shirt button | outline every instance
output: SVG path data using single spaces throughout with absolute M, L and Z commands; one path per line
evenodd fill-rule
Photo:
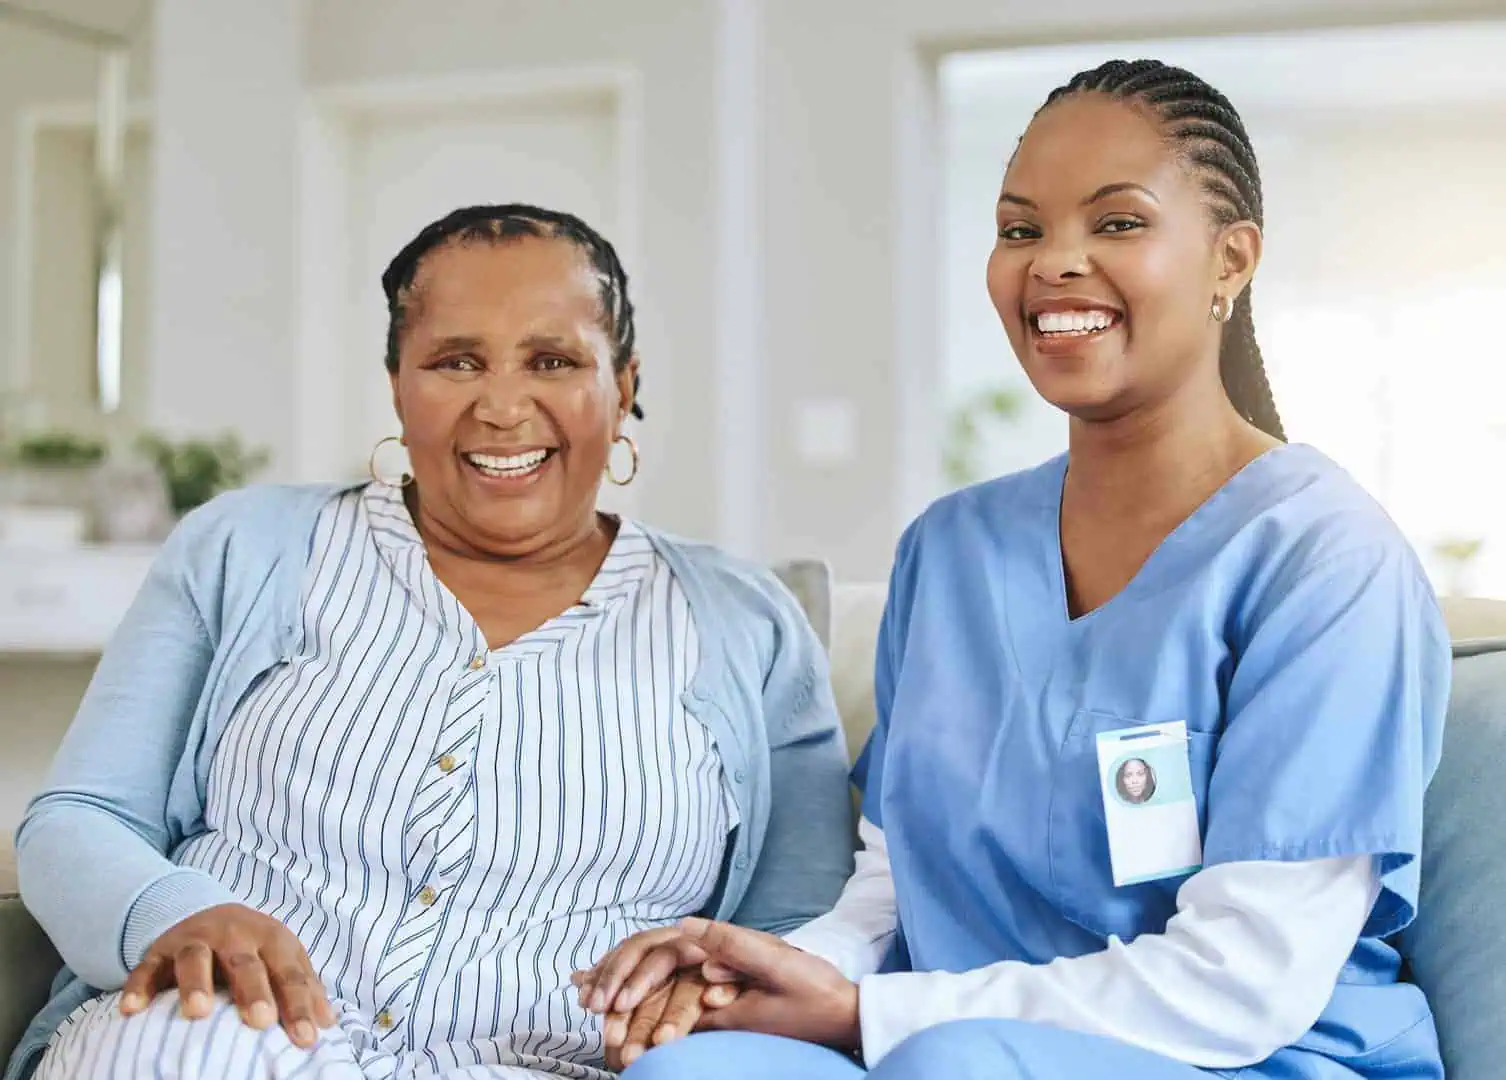
M 734 779 L 735 783 L 740 784 L 744 783 L 746 778 L 743 770 L 736 770 L 734 774 Z
M 486 663 L 485 656 L 478 655 L 471 660 L 469 667 L 472 671 L 478 671 L 484 668 Z
M 458 761 L 454 755 L 449 754 L 445 754 L 438 759 L 437 764 L 440 770 L 447 774 L 453 772 L 458 766 Z
M 394 1026 L 393 1018 L 389 1011 L 383 1010 L 376 1015 L 375 1019 L 375 1023 L 378 1028 L 384 1031 L 389 1030 Z
M 429 886 L 425 886 L 420 891 L 417 898 L 420 904 L 426 907 L 431 906 L 435 903 L 438 897 L 436 890 Z
M 740 870 L 746 868 L 748 864 L 748 858 L 744 855 L 738 855 L 734 862 L 735 867 Z

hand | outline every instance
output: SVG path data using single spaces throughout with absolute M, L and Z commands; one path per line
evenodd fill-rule
M 159 936 L 126 980 L 120 1001 L 122 1015 L 141 1013 L 158 994 L 176 986 L 180 995 L 182 1016 L 198 1020 L 211 1014 L 217 974 L 248 1026 L 262 1031 L 280 1020 L 293 1044 L 306 1049 L 317 1043 L 317 1028 L 334 1026 L 336 1014 L 301 942 L 283 924 L 251 908 L 234 904 L 216 906 L 182 921 Z
M 614 1072 L 621 1072 L 651 1047 L 665 1044 L 693 1032 L 705 1011 L 726 1006 L 736 1000 L 739 990 L 735 985 L 728 983 L 712 985 L 696 970 L 682 972 L 654 991 L 632 1011 L 609 1013 L 603 1028 L 607 1063 Z
M 705 953 L 687 939 L 679 927 L 671 926 L 641 932 L 631 936 L 599 960 L 592 968 L 574 973 L 572 977 L 584 1009 L 597 1014 L 631 1013 L 654 992 L 662 987 L 681 969 L 699 966 L 706 958 Z
M 681 924 L 686 940 L 699 946 L 709 959 L 702 971 L 712 984 L 736 980 L 744 987 L 734 1002 L 703 1014 L 698 1030 L 740 1030 L 779 1035 L 853 1052 L 861 1047 L 858 987 L 827 961 L 790 945 L 777 937 L 728 924 L 688 918 Z

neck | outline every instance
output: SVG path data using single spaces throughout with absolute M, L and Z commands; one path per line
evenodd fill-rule
M 1070 427 L 1066 498 L 1077 508 L 1092 508 L 1093 517 L 1136 518 L 1180 517 L 1200 503 L 1239 470 L 1277 442 L 1245 421 L 1233 408 L 1220 384 L 1212 388 L 1190 387 L 1158 405 L 1137 410 L 1110 421 L 1090 421 L 1073 418 Z
M 430 561 L 441 575 L 486 580 L 488 589 L 531 594 L 577 585 L 583 578 L 588 582 L 595 574 L 617 534 L 618 523 L 592 509 L 566 528 L 537 542 L 512 547 L 492 547 L 464 535 L 432 514 L 414 491 L 408 495 L 410 512 L 422 538 Z

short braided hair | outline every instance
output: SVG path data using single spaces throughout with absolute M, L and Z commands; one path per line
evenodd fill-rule
M 1249 136 L 1237 111 L 1225 96 L 1191 72 L 1154 60 L 1115 60 L 1079 74 L 1049 95 L 1043 109 L 1065 97 L 1086 93 L 1102 93 L 1140 106 L 1161 125 L 1166 135 L 1199 174 L 1214 222 L 1220 227 L 1245 220 L 1263 226 L 1263 201 L 1259 169 Z M 1276 439 L 1285 440 L 1284 428 L 1275 405 L 1254 330 L 1249 288 L 1235 302 L 1232 315 L 1222 331 L 1219 372 L 1226 392 L 1239 414 Z
M 502 243 L 526 236 L 569 241 L 585 255 L 600 280 L 602 319 L 612 341 L 614 371 L 621 372 L 633 358 L 636 342 L 634 308 L 628 293 L 628 277 L 611 243 L 577 216 L 531 205 L 516 203 L 464 207 L 427 226 L 395 256 L 380 278 L 389 315 L 385 360 L 389 374 L 398 371 L 400 339 L 411 315 L 414 284 L 424 257 L 448 243 Z M 639 380 L 635 375 L 633 415 L 641 420 L 643 413 L 636 401 Z

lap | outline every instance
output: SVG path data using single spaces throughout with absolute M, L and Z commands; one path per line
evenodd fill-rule
M 337 1003 L 339 1026 L 320 1033 L 320 1041 L 308 1051 L 295 1046 L 279 1026 L 261 1032 L 246 1025 L 227 995 L 217 994 L 211 1016 L 190 1021 L 181 1015 L 178 994 L 174 989 L 158 996 L 146 1010 L 128 1018 L 119 1012 L 119 993 L 104 994 L 80 1007 L 58 1028 L 32 1080 L 352 1080 L 551 1080 L 562 1073 L 506 1064 L 434 1066 L 426 1055 L 412 1055 L 405 1061 L 380 1048 L 368 1022 L 354 1006 Z
M 707 1033 L 654 1049 L 623 1074 L 623 1080 L 764 1080 L 767 1076 L 788 1080 L 853 1080 L 867 1076 L 869 1080 L 1127 1080 L 1208 1080 L 1210 1073 L 1116 1041 L 1017 1021 L 973 1020 L 950 1023 L 924 1030 L 900 1044 L 867 1073 L 844 1056 L 827 1049 L 776 1037 L 743 1033 Z
M 244 1024 L 233 1004 L 223 995 L 217 996 L 211 1016 L 193 1021 L 182 1017 L 176 990 L 159 995 L 145 1011 L 128 1017 L 119 1013 L 119 993 L 106 994 L 88 1003 L 68 1018 L 53 1038 L 35 1074 L 35 1080 L 135 1080 L 168 1076 L 181 1080 L 292 1080 L 364 1080 L 347 1036 L 338 1028 L 320 1033 L 320 1040 L 310 1051 L 294 1046 L 280 1026 L 259 1031 Z

